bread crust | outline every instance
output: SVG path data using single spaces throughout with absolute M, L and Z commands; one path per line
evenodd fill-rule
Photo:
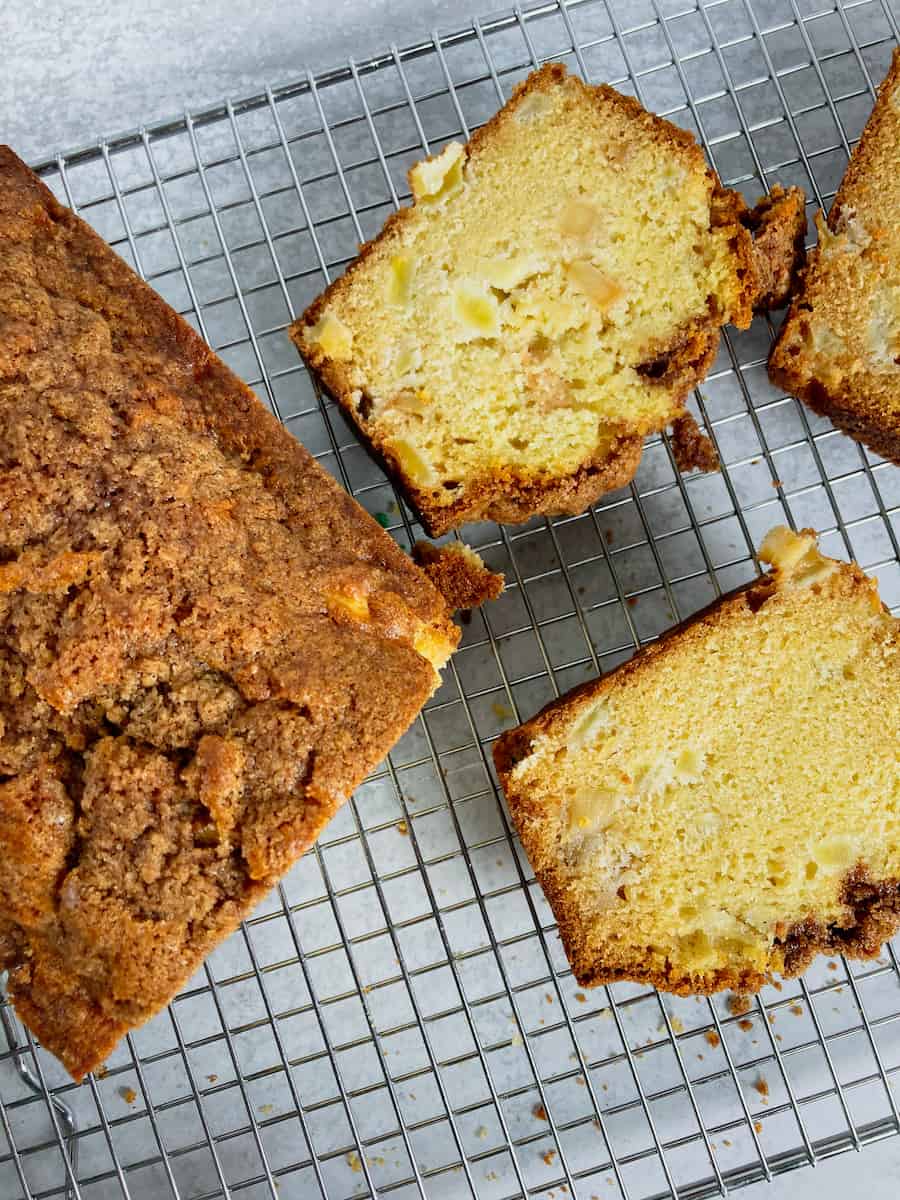
M 769 194 L 761 198 L 744 219 L 744 224 L 752 231 L 758 291 L 754 306 L 757 310 L 764 311 L 781 307 L 786 304 L 796 288 L 805 260 L 805 238 L 807 226 L 804 192 L 796 186 L 786 189 L 776 184 Z
M 811 318 L 821 311 L 832 317 L 838 333 L 845 322 L 844 305 L 853 305 L 853 294 L 857 286 L 848 264 L 822 264 L 821 243 L 813 249 L 786 318 L 769 354 L 768 370 L 773 383 L 805 402 L 816 414 L 828 418 L 838 429 L 900 466 L 900 369 L 877 372 L 858 360 L 850 370 L 836 370 L 829 379 L 816 377 L 810 356 L 803 348 L 809 335 Z M 898 48 L 858 145 L 854 150 L 826 221 L 832 235 L 839 230 L 843 216 L 854 213 L 858 197 L 869 195 L 874 184 L 897 174 L 900 136 L 887 125 L 898 121 L 888 108 L 900 106 L 900 52 Z M 831 314 L 828 297 L 820 294 L 822 282 L 831 271 L 845 276 Z M 866 213 L 871 218 L 897 227 L 900 213 Z M 900 344 L 894 361 L 900 368 Z M 879 198 L 869 196 L 873 205 Z
M 602 443 L 572 472 L 564 476 L 530 474 L 501 467 L 467 483 L 465 497 L 451 503 L 437 504 L 428 490 L 417 487 L 399 467 L 391 451 L 367 425 L 361 409 L 366 402 L 353 387 L 347 366 L 325 355 L 318 345 L 304 342 L 303 330 L 316 324 L 331 301 L 346 290 L 371 253 L 398 238 L 403 225 L 412 217 L 413 207 L 403 207 L 389 217 L 381 233 L 360 247 L 359 255 L 291 325 L 288 333 L 307 366 L 352 421 L 369 453 L 404 492 L 428 534 L 437 537 L 474 519 L 518 523 L 537 515 L 578 514 L 604 494 L 627 485 L 636 473 L 642 450 L 642 431 L 602 429 Z M 660 146 L 677 147 L 713 185 L 709 226 L 726 230 L 734 257 L 739 284 L 729 315 L 710 310 L 692 319 L 687 328 L 677 330 L 667 344 L 654 348 L 646 366 L 665 360 L 665 370 L 655 377 L 671 392 L 671 420 L 682 413 L 690 391 L 705 378 L 717 351 L 720 326 L 726 318 L 742 329 L 750 325 L 758 286 L 752 241 L 741 219 L 747 209 L 739 193 L 723 188 L 692 135 L 644 109 L 638 101 L 604 84 L 587 86 L 558 63 L 545 65 L 516 87 L 509 102 L 471 136 L 465 150 L 467 157 L 487 143 L 503 125 L 514 118 L 516 105 L 533 93 L 551 90 L 565 80 L 574 80 L 597 106 L 612 104 L 648 131 Z
M 449 649 L 459 639 L 442 596 L 393 541 L 330 477 L 183 320 L 7 148 L 0 146 L 0 863 L 0 968 L 9 968 L 9 995 L 20 1016 L 77 1080 L 103 1060 L 122 1035 L 159 1010 L 315 838 L 341 803 L 402 735 L 436 685 L 436 669 L 420 649 L 419 634 Z M 371 599 L 365 628 L 327 602 L 345 583 Z M 250 600 L 266 614 L 244 644 L 234 627 Z M 179 680 L 188 682 L 170 731 L 160 728 L 177 707 Z M 68 648 L 76 660 L 67 676 L 58 665 Z M 116 630 L 126 647 L 116 659 Z
M 650 953 L 642 958 L 631 948 L 619 956 L 606 944 L 601 958 L 586 929 L 582 911 L 572 898 L 555 846 L 544 840 L 538 819 L 546 807 L 524 790 L 517 792 L 512 774 L 517 764 L 531 753 L 536 738 L 556 734 L 569 723 L 582 702 L 593 701 L 660 658 L 677 652 L 687 640 L 702 639 L 705 631 L 727 621 L 749 619 L 777 590 L 773 576 L 763 575 L 717 599 L 604 676 L 581 685 L 547 705 L 528 722 L 499 736 L 493 747 L 494 763 L 517 831 L 558 924 L 560 936 L 579 986 L 592 987 L 627 980 L 679 995 L 709 994 L 726 989 L 749 993 L 758 991 L 770 978 L 767 972 L 750 969 L 718 969 L 686 976 L 667 960 L 661 970 L 654 967 Z M 784 952 L 782 974 L 789 977 L 802 973 L 817 954 L 833 952 L 859 958 L 873 958 L 900 924 L 900 880 L 872 880 L 861 863 L 848 871 L 840 894 L 854 916 L 847 927 L 823 926 L 812 918 L 786 927 L 776 946 Z M 841 585 L 849 593 L 859 586 L 870 586 L 867 577 L 856 564 L 844 564 Z

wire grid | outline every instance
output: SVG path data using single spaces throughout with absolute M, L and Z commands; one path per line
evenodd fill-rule
M 649 1197 L 713 1195 L 899 1132 L 900 968 L 891 945 L 872 963 L 819 960 L 802 980 L 767 987 L 743 1014 L 724 997 L 679 999 L 626 983 L 582 993 L 573 982 L 549 912 L 497 794 L 489 753 L 493 737 L 564 689 L 613 666 L 675 622 L 758 571 L 754 548 L 773 523 L 817 527 L 827 553 L 852 556 L 879 579 L 887 604 L 900 607 L 900 473 L 771 387 L 764 367 L 773 324 L 758 318 L 747 333 L 726 330 L 716 365 L 692 404 L 724 463 L 721 475 L 680 477 L 665 437 L 650 440 L 634 484 L 581 516 L 506 528 L 480 523 L 461 532 L 508 579 L 505 595 L 466 622 L 461 647 L 423 715 L 289 875 L 158 1018 L 126 1039 L 102 1071 L 77 1088 L 3 1006 L 0 1039 L 0 1196 L 13 1198 L 412 1197 Z M 592 81 L 607 80 L 700 136 L 724 181 L 752 198 L 776 181 L 803 185 L 814 208 L 832 197 L 899 33 L 887 2 L 820 8 L 813 2 L 620 3 L 572 0 L 479 21 L 458 32 L 59 156 L 38 166 L 47 182 L 182 312 L 347 489 L 406 546 L 422 531 L 333 405 L 314 390 L 283 330 L 407 195 L 405 172 L 414 160 L 483 123 L 534 65 L 557 58 Z

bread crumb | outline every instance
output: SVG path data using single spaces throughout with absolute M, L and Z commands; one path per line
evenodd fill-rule
M 789 1011 L 793 1014 L 797 1016 L 802 1016 L 804 1011 L 800 1004 L 794 1004 L 790 1006 Z
M 406 820 L 402 819 L 396 823 L 396 830 L 403 836 L 408 836 L 408 825 Z
M 582 1075 L 575 1076 L 575 1081 L 577 1085 L 582 1087 L 586 1086 L 586 1081 Z
M 552 1166 L 557 1152 L 553 1148 L 543 1153 L 541 1157 L 547 1166 Z
M 752 1003 L 750 996 L 734 993 L 728 997 L 727 1003 L 727 1007 L 730 1013 L 735 1016 L 742 1016 L 750 1010 Z
M 672 1015 L 669 1019 L 672 1030 L 677 1034 L 684 1032 L 684 1025 L 682 1021 L 678 1016 Z
M 585 1003 L 587 999 L 585 992 L 575 992 L 575 1000 L 580 1003 Z
M 475 1136 L 483 1141 L 487 1137 L 488 1133 L 487 1129 L 484 1125 L 480 1125 L 475 1131 Z
M 422 540 L 413 545 L 412 558 L 425 572 L 444 597 L 450 608 L 458 611 L 475 609 L 490 600 L 496 600 L 504 591 L 505 581 L 503 574 L 491 571 L 476 552 L 461 542 L 452 542 L 442 546 L 436 546 Z
M 214 1073 L 206 1076 L 208 1082 L 213 1083 L 218 1082 L 218 1075 Z
M 118 1092 L 121 1098 L 129 1105 L 134 1103 L 137 1097 L 136 1091 L 132 1087 L 123 1086 L 118 1089 Z
M 541 1103 L 537 1103 L 532 1109 L 532 1115 L 537 1119 L 543 1121 L 547 1121 L 548 1119 L 544 1105 Z
M 704 1034 L 705 1040 L 712 1048 L 716 1048 L 720 1045 L 721 1039 L 718 1033 L 714 1030 L 707 1030 Z
M 94 1074 L 96 1079 L 102 1079 L 106 1077 L 108 1073 L 108 1069 L 105 1064 L 103 1064 L 94 1070 Z
M 515 715 L 512 709 L 506 704 L 498 702 L 493 702 L 491 708 L 494 715 L 500 720 L 515 719 Z
M 828 961 L 827 966 L 828 970 L 835 971 L 839 968 L 837 962 L 833 961 Z
M 764 1077 L 760 1076 L 753 1084 L 753 1087 L 764 1100 L 769 1097 L 769 1085 L 767 1081 Z
M 710 438 L 702 432 L 692 414 L 686 413 L 673 422 L 670 442 L 675 463 L 679 472 L 685 473 L 694 469 L 704 472 L 711 472 L 719 470 L 720 466 L 719 458 L 714 445 Z
M 723 1139 L 723 1143 L 722 1144 L 726 1147 L 731 1147 L 732 1143 L 729 1139 Z
M 774 1024 L 776 1019 L 776 1014 L 772 1013 L 767 1014 L 767 1019 L 770 1025 Z
M 754 1129 L 758 1134 L 763 1132 L 763 1125 L 761 1121 L 757 1120 L 758 1121 L 754 1121 Z
M 781 981 L 772 979 L 771 984 L 775 989 L 776 991 L 781 992 L 783 989 L 783 984 Z
M 350 1151 L 345 1156 L 347 1163 L 355 1174 L 362 1172 L 363 1166 L 357 1151 Z
M 753 1029 L 753 1023 L 751 1020 L 744 1018 L 738 1022 L 738 1026 L 742 1031 L 747 1032 Z
M 269 1115 L 274 1109 L 274 1104 L 266 1103 L 259 1106 L 259 1111 L 265 1115 Z

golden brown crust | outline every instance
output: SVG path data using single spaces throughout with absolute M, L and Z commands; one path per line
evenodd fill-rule
M 684 472 L 695 469 L 706 472 L 712 472 L 721 469 L 718 454 L 712 440 L 700 430 L 692 414 L 687 413 L 673 423 L 670 441 L 675 462 L 679 471 Z
M 459 637 L 440 594 L 394 543 L 330 478 L 188 326 L 6 148 L 0 146 L 0 863 L 0 967 L 9 969 L 9 994 L 20 1015 L 77 1079 L 99 1063 L 122 1034 L 155 1013 L 312 841 L 340 804 L 404 731 L 438 681 L 429 654 L 449 651 Z
M 628 485 L 634 477 L 641 458 L 643 441 L 637 437 L 624 437 L 615 440 L 610 451 L 590 458 L 569 475 L 562 477 L 528 477 L 508 467 L 467 485 L 465 497 L 451 505 L 425 508 L 424 494 L 401 475 L 391 459 L 375 454 L 387 471 L 407 493 L 425 529 L 431 536 L 438 537 L 470 521 L 483 520 L 514 524 L 524 522 L 536 515 L 576 515 L 583 512 L 603 495 Z
M 885 346 L 878 347 L 883 361 L 873 362 L 872 346 L 845 348 L 814 363 L 811 347 L 822 324 L 841 340 L 848 335 L 848 316 L 862 311 L 863 291 L 857 260 L 865 254 L 872 263 L 870 275 L 889 294 L 891 283 L 897 288 L 897 232 L 900 216 L 897 205 L 898 116 L 900 112 L 900 53 L 897 49 L 859 143 L 854 150 L 827 219 L 827 232 L 841 236 L 861 218 L 870 244 L 856 244 L 857 253 L 830 254 L 827 264 L 822 257 L 823 235 L 811 253 L 802 280 L 769 357 L 769 372 L 772 382 L 803 401 L 851 437 L 900 465 L 900 341 L 893 326 L 895 345 L 889 347 L 890 319 L 885 318 Z
M 361 246 L 359 256 L 290 326 L 289 334 L 304 361 L 353 422 L 372 456 L 405 492 L 428 534 L 437 537 L 469 521 L 523 522 L 535 515 L 580 514 L 603 494 L 627 485 L 635 475 L 643 442 L 631 429 L 611 438 L 609 428 L 601 430 L 602 444 L 568 476 L 534 475 L 501 467 L 480 479 L 467 481 L 465 497 L 452 503 L 437 504 L 427 490 L 417 487 L 400 468 L 391 449 L 367 428 L 364 411 L 367 399 L 352 387 L 348 366 L 326 355 L 318 344 L 304 341 L 303 330 L 316 324 L 331 301 L 352 286 L 354 277 L 375 249 L 396 240 L 414 210 L 409 206 L 391 214 L 379 236 Z M 672 393 L 671 413 L 678 414 L 691 390 L 705 377 L 717 351 L 721 323 L 730 319 L 739 329 L 749 326 L 758 289 L 752 245 L 742 222 L 746 207 L 740 194 L 723 188 L 692 135 L 644 109 L 638 101 L 604 84 L 587 86 L 557 63 L 545 65 L 516 87 L 509 102 L 472 135 L 464 150 L 467 157 L 492 138 L 498 129 L 514 118 L 514 105 L 533 93 L 551 90 L 565 80 L 573 80 L 597 106 L 613 105 L 644 128 L 661 147 L 676 147 L 693 160 L 693 168 L 705 174 L 713 185 L 709 226 L 726 231 L 735 260 L 738 291 L 727 315 L 710 310 L 697 316 L 649 357 L 641 373 L 656 379 Z
M 777 184 L 768 195 L 762 197 L 744 219 L 745 226 L 753 233 L 754 260 L 757 276 L 758 294 L 754 302 L 754 308 L 764 311 L 781 307 L 786 304 L 795 289 L 805 261 L 805 237 L 807 225 L 804 192 L 796 186 L 786 189 Z
M 746 213 L 746 205 L 740 193 L 722 186 L 715 172 L 707 166 L 707 171 L 716 183 L 711 205 L 710 227 L 728 231 L 731 251 L 736 261 L 736 275 L 739 285 L 739 291 L 733 302 L 732 312 L 718 315 L 719 328 L 727 319 L 738 329 L 747 329 L 751 322 L 758 292 L 756 265 L 752 239 L 747 237 L 743 219 Z M 703 159 L 702 152 L 698 146 L 698 151 Z
M 688 977 L 668 960 L 660 971 L 649 948 L 643 957 L 630 945 L 618 955 L 615 947 L 606 945 L 601 954 L 586 925 L 581 907 L 573 898 L 568 875 L 555 846 L 545 839 L 544 802 L 513 783 L 513 772 L 517 764 L 532 753 L 537 738 L 558 736 L 570 723 L 581 702 L 593 702 L 664 656 L 678 654 L 686 640 L 703 639 L 706 632 L 726 622 L 749 619 L 772 595 L 777 583 L 770 573 L 756 579 L 717 600 L 646 647 L 604 677 L 587 682 L 548 704 L 526 723 L 501 735 L 494 744 L 493 753 L 497 772 L 513 821 L 559 926 L 560 937 L 579 985 L 588 987 L 628 980 L 680 995 L 711 993 L 725 989 L 755 993 L 767 982 L 767 973 L 752 969 L 715 969 Z M 853 914 L 844 926 L 823 927 L 812 920 L 786 928 L 776 945 L 784 951 L 783 975 L 799 975 L 817 953 L 839 952 L 864 959 L 875 955 L 900 924 L 900 881 L 870 879 L 860 864 L 848 874 L 841 897 Z M 843 564 L 840 586 L 849 594 L 861 586 L 868 589 L 871 583 L 856 564 Z
M 872 405 L 870 410 L 863 410 L 864 400 L 854 386 L 831 388 L 814 379 L 802 379 L 793 373 L 792 368 L 769 359 L 769 375 L 774 383 L 807 404 L 814 413 L 830 420 L 838 429 L 883 457 L 900 466 L 900 413 Z
M 694 318 L 676 331 L 664 342 L 650 347 L 648 355 L 636 368 L 639 374 L 671 390 L 673 394 L 673 411 L 683 405 L 691 390 L 704 379 L 715 357 L 719 342 L 720 324 L 710 315 Z
M 900 923 L 900 880 L 871 881 L 864 866 L 858 864 L 844 878 L 840 900 L 853 914 L 849 924 L 842 926 L 824 926 L 812 917 L 787 929 L 783 939 L 785 966 L 784 974 L 789 977 L 803 973 L 818 954 L 827 953 L 843 954 L 851 958 L 864 959 L 877 957 L 885 943 L 893 937 Z
M 444 597 L 449 607 L 455 611 L 473 609 L 499 597 L 503 592 L 505 580 L 503 574 L 492 572 L 475 552 L 460 543 L 453 543 L 443 546 L 435 546 L 427 542 L 420 541 L 413 545 L 412 557 Z

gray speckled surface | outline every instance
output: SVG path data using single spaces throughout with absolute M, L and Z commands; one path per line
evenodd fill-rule
M 184 0 L 144 0 L 32 0 L 26 3 L 4 0 L 0 7 L 0 45 L 4 59 L 0 78 L 0 136 L 29 161 L 89 141 L 228 96 L 237 96 L 295 78 L 306 69 L 320 70 L 352 55 L 361 57 L 394 41 L 404 45 L 436 27 L 453 29 L 461 23 L 469 7 L 446 0 L 308 0 L 289 3 L 247 0 Z
M 290 4 L 243 0 L 207 0 L 204 4 L 163 0 L 40 0 L 26 4 L 0 0 L 0 138 L 30 160 L 177 112 L 295 78 L 306 68 L 318 70 L 340 62 L 350 54 L 362 58 L 394 41 L 407 45 L 436 26 L 451 30 L 490 4 L 453 3 L 448 0 L 295 0 Z M 900 1137 L 866 1149 L 861 1158 L 848 1154 L 813 1171 L 801 1171 L 739 1193 L 751 1200 L 837 1200 L 857 1192 L 864 1177 L 866 1200 L 894 1200 L 900 1189 Z

